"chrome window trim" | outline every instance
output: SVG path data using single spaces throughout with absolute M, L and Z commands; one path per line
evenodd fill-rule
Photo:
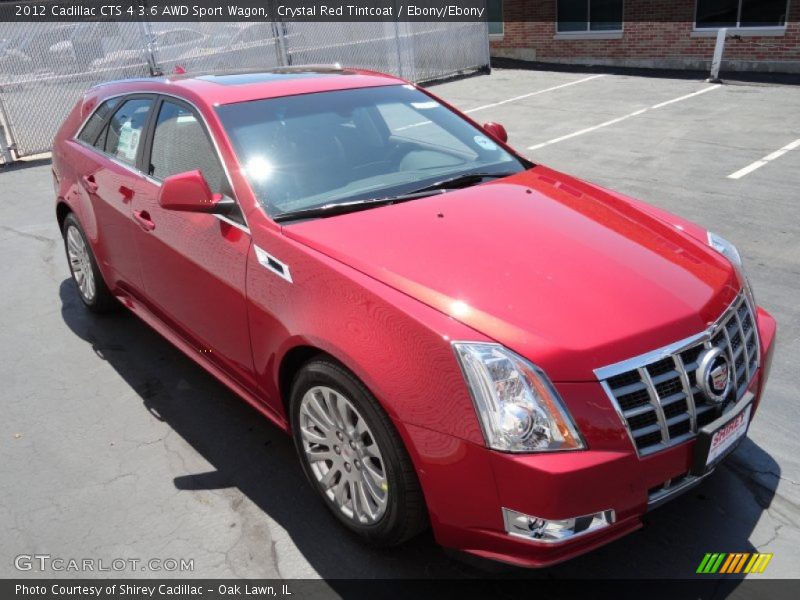
M 118 94 L 111 95 L 98 100 L 98 104 L 90 112 L 81 123 L 72 139 L 75 141 L 81 142 L 90 147 L 96 150 L 93 146 L 86 144 L 80 140 L 78 138 L 82 132 L 89 120 L 103 104 L 113 99 L 135 94 L 137 92 L 127 92 Z M 104 151 L 102 154 L 105 155 Z
M 160 186 L 161 181 L 143 172 L 134 166 L 127 164 L 113 156 L 83 141 L 78 138 L 88 121 L 103 104 L 112 99 L 139 94 L 151 94 L 155 96 L 154 103 L 154 109 L 159 96 L 173 98 L 190 105 L 199 116 L 211 141 L 218 159 L 224 171 L 229 188 L 234 194 L 233 200 L 237 205 L 244 221 L 244 225 L 235 222 L 221 215 L 214 215 L 219 219 L 236 226 L 250 235 L 249 223 L 245 212 L 235 196 L 235 192 L 229 170 L 221 154 L 218 143 L 205 117 L 197 105 L 187 98 L 166 92 L 146 90 L 141 91 L 131 91 L 110 95 L 98 100 L 98 104 L 83 121 L 71 140 L 111 160 L 116 164 Z
M 125 169 L 140 178 L 145 178 L 146 176 L 138 169 L 134 166 L 120 160 L 115 156 L 104 151 L 99 151 L 96 147 L 76 138 L 71 141 L 73 141 L 89 150 L 93 151 L 98 154 L 108 159 L 115 164 Z

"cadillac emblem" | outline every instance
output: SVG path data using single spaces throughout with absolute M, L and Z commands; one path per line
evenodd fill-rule
M 727 355 L 719 348 L 715 347 L 706 351 L 700 356 L 696 373 L 696 383 L 708 400 L 716 404 L 720 404 L 726 399 L 733 385 L 732 369 Z

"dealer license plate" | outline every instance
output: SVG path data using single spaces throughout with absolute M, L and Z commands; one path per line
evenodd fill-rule
M 746 434 L 752 409 L 752 398 L 748 398 L 732 411 L 706 426 L 699 432 L 695 449 L 693 474 L 698 475 L 706 473 L 726 456 L 731 453 Z

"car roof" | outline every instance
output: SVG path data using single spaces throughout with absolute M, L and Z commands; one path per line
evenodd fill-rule
M 310 93 L 401 84 L 407 82 L 394 76 L 365 70 L 343 68 L 338 65 L 303 65 L 255 71 L 233 71 L 186 75 L 174 75 L 113 81 L 95 86 L 88 95 L 104 96 L 125 93 L 166 93 L 183 97 L 196 103 L 219 105 Z

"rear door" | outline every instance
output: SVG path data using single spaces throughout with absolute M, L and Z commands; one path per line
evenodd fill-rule
M 124 288 L 140 294 L 142 287 L 141 273 L 133 235 L 136 231 L 132 218 L 132 200 L 143 191 L 144 175 L 136 168 L 143 145 L 143 137 L 156 99 L 151 95 L 134 95 L 109 100 L 100 106 L 87 123 L 77 138 L 80 155 L 80 190 L 92 206 L 92 215 L 96 221 L 97 238 L 94 242 L 105 275 L 110 286 Z
M 158 102 L 143 162 L 146 178 L 146 193 L 133 197 L 134 218 L 142 225 L 135 236 L 141 262 L 145 290 L 152 309 L 201 353 L 251 390 L 255 390 L 250 343 L 245 286 L 247 259 L 251 241 L 250 233 L 234 199 L 231 186 L 214 144 L 201 117 L 194 108 L 176 98 L 166 97 Z M 202 172 L 213 192 L 225 195 L 232 204 L 231 212 L 225 217 L 208 214 L 165 210 L 157 203 L 161 182 L 168 176 L 197 169 Z

